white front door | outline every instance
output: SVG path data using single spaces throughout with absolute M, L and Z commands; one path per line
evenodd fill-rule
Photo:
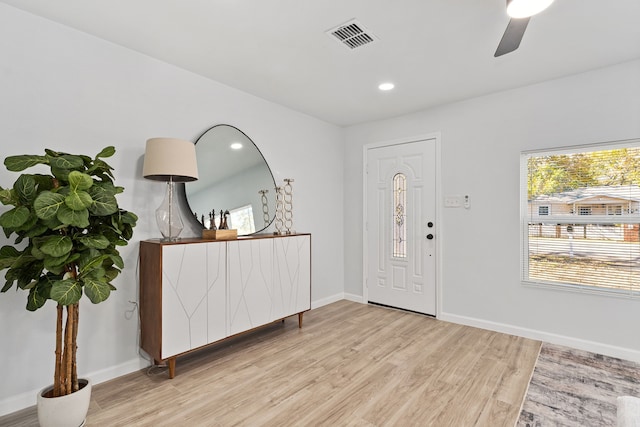
M 367 301 L 431 315 L 436 315 L 436 247 L 435 243 L 436 159 L 436 139 L 418 141 L 367 149 L 366 156 L 366 212 L 365 237 L 367 260 L 366 273 Z

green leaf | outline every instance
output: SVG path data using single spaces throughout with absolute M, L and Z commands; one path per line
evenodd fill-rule
M 78 302 L 82 295 L 82 285 L 80 281 L 69 279 L 54 281 L 51 288 L 50 297 L 60 304 L 65 306 L 74 304 Z
M 114 264 L 115 265 L 120 268 L 124 268 L 124 262 L 120 255 L 111 254 L 110 256 Z
M 80 268 L 80 273 L 83 275 L 87 275 L 94 269 L 99 268 L 106 259 L 109 258 L 109 255 L 101 255 L 88 259 L 84 259 L 79 262 Z
M 90 194 L 94 202 L 90 208 L 89 208 L 92 214 L 98 216 L 105 216 L 110 215 L 118 211 L 118 205 L 115 196 L 102 191 L 93 192 L 90 188 Z
M 46 256 L 38 247 L 34 245 L 34 246 L 31 247 L 31 255 L 35 258 L 40 260 L 44 260 Z
M 51 291 L 51 285 L 47 280 L 46 282 L 40 281 L 37 285 L 31 288 L 28 296 L 26 309 L 30 311 L 34 311 L 42 307 L 46 302 L 50 295 Z
M 71 209 L 75 211 L 86 209 L 92 206 L 93 200 L 89 194 L 85 191 L 72 192 L 65 197 L 65 205 Z
M 4 163 L 8 171 L 17 172 L 22 171 L 30 167 L 34 166 L 38 164 L 48 164 L 48 158 L 44 156 L 32 155 L 20 155 L 16 156 L 10 156 L 4 159 Z
M 73 171 L 69 173 L 69 178 L 68 182 L 72 192 L 89 189 L 94 183 L 92 177 L 84 173 L 77 171 Z
M 6 229 L 14 229 L 21 226 L 23 224 L 28 220 L 30 211 L 27 207 L 23 206 L 18 206 L 0 215 L 0 226 Z
M 59 257 L 63 256 L 67 254 L 72 250 L 73 244 L 72 239 L 67 236 L 50 236 L 45 238 L 39 248 L 44 254 L 55 257 Z
M 123 211 L 121 215 L 121 219 L 124 224 L 130 224 L 131 226 L 135 226 L 137 222 L 138 218 L 137 215 L 132 212 L 127 211 Z
M 42 191 L 34 201 L 34 208 L 37 216 L 45 221 L 56 217 L 59 209 L 64 205 L 65 196 L 61 194 L 55 193 L 48 191 Z
M 15 192 L 10 189 L 1 189 L 0 192 L 0 202 L 4 205 L 15 205 L 19 202 L 15 196 Z
M 51 167 L 51 172 L 55 178 L 62 182 L 67 182 L 68 180 L 68 176 L 71 170 L 63 168 Z
M 13 282 L 14 281 L 7 281 L 0 291 L 1 292 L 3 293 L 7 291 L 12 288 Z
M 81 228 L 85 228 L 89 226 L 89 212 L 87 209 L 77 210 L 72 210 L 67 206 L 63 204 L 58 211 L 57 218 L 64 224 Z
M 0 250 L 0 270 L 2 270 L 11 267 L 16 260 L 18 259 L 21 254 L 18 250 L 11 246 L 3 246 Z
M 91 195 L 105 193 L 109 195 L 114 196 L 118 193 L 118 188 L 122 187 L 115 187 L 112 183 L 108 182 L 102 182 L 94 181 L 94 184 L 89 191 Z
M 25 236 L 31 238 L 39 236 L 45 233 L 45 232 L 49 230 L 49 229 L 46 225 L 41 223 L 38 223 L 26 231 Z
M 31 204 L 35 198 L 37 194 L 36 187 L 36 182 L 33 176 L 27 174 L 23 174 L 16 180 L 13 186 L 14 191 L 18 196 L 20 200 L 23 204 Z
M 113 156 L 115 153 L 116 152 L 115 147 L 111 146 L 106 146 L 101 152 L 96 155 L 96 159 L 101 157 L 104 158 Z
M 54 271 L 59 272 L 64 270 L 64 265 L 68 263 L 69 253 L 59 257 L 53 257 L 49 256 L 44 259 L 44 267 L 49 271 Z
M 76 240 L 81 243 L 90 248 L 103 249 L 107 248 L 111 244 L 108 238 L 102 235 L 87 234 L 77 238 Z
M 109 284 L 103 281 L 97 279 L 91 278 L 85 278 L 84 281 L 84 289 L 85 293 L 92 303 L 96 304 L 101 302 L 107 299 L 111 291 Z
M 83 159 L 79 156 L 65 154 L 58 157 L 49 157 L 49 162 L 52 168 L 63 169 L 67 169 L 67 170 L 80 168 L 84 166 Z

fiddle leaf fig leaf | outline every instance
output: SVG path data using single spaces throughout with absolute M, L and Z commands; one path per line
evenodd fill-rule
M 59 209 L 64 204 L 65 198 L 62 194 L 54 193 L 50 191 L 43 191 L 36 198 L 33 205 L 37 216 L 44 220 L 49 220 L 56 217 Z
M 13 188 L 15 192 L 18 196 L 21 201 L 25 204 L 30 204 L 35 198 L 37 194 L 36 187 L 36 181 L 31 175 L 23 174 L 18 178 L 14 184 Z
M 85 191 L 81 191 L 73 192 L 73 191 L 65 197 L 65 205 L 71 209 L 75 211 L 81 210 L 85 209 L 89 207 L 93 204 L 93 200 L 89 194 Z
M 67 254 L 72 250 L 73 244 L 72 239 L 67 236 L 50 236 L 45 238 L 39 248 L 41 252 L 47 255 L 54 257 L 61 257 Z
M 79 156 L 65 154 L 58 157 L 49 157 L 49 162 L 52 168 L 63 169 L 67 169 L 67 170 L 80 168 L 80 167 L 84 166 L 84 160 Z
M 0 215 L 0 226 L 6 229 L 14 229 L 19 227 L 25 223 L 28 220 L 30 211 L 27 207 L 23 206 L 18 206 Z
M 96 155 L 96 159 L 101 157 L 104 158 L 113 156 L 115 153 L 115 147 L 111 146 L 106 146 L 101 152 Z
M 113 264 L 122 269 L 123 267 L 124 269 L 124 262 L 121 256 L 113 254 L 114 255 L 110 255 L 111 260 L 112 258 Z
M 44 266 L 47 270 L 59 272 L 64 270 L 64 266 L 68 261 L 69 253 L 59 257 L 53 257 L 49 256 L 44 259 Z
M 11 246 L 3 246 L 0 250 L 0 270 L 8 268 L 12 266 L 14 262 L 18 259 L 21 254 L 18 250 Z
M 96 304 L 101 302 L 107 299 L 110 295 L 111 289 L 107 283 L 103 281 L 89 277 L 84 279 L 84 289 L 85 293 L 92 303 Z
M 110 256 L 108 255 L 101 255 L 90 259 L 83 264 L 81 262 L 80 273 L 83 274 L 88 274 L 94 269 L 96 269 L 100 267 L 104 261 L 106 259 Z
M 82 287 L 79 281 L 71 279 L 54 281 L 51 288 L 50 297 L 61 305 L 65 306 L 74 304 L 78 302 L 82 295 Z
M 107 248 L 110 244 L 109 239 L 102 235 L 85 235 L 78 238 L 77 237 L 77 241 L 81 243 L 90 248 L 103 249 Z
M 47 164 L 49 159 L 45 156 L 31 155 L 20 155 L 16 156 L 10 156 L 4 159 L 4 163 L 8 171 L 17 172 L 22 171 L 30 167 L 34 166 L 38 164 Z
M 87 209 L 77 210 L 72 210 L 67 206 L 63 204 L 58 211 L 57 218 L 64 224 L 81 228 L 85 228 L 89 226 L 89 213 Z
M 81 190 L 86 190 L 90 188 L 93 184 L 93 179 L 88 175 L 84 173 L 77 171 L 73 171 L 69 173 L 69 186 L 71 187 L 71 191 L 73 192 Z
M 114 195 L 100 189 L 93 191 L 93 186 L 89 191 L 91 196 L 93 200 L 93 203 L 89 209 L 93 215 L 100 216 L 105 216 L 110 215 L 118 211 L 117 201 Z
M 34 287 L 30 288 L 26 308 L 30 311 L 34 311 L 42 307 L 46 302 L 50 295 L 51 289 L 51 285 L 47 283 L 38 282 Z
M 0 202 L 4 205 L 14 205 L 18 202 L 14 196 L 14 194 L 11 189 L 6 189 L 2 188 L 1 190 L 0 188 Z

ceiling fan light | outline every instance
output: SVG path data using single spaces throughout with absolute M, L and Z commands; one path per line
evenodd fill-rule
M 510 17 L 515 18 L 524 18 L 532 16 L 539 13 L 551 5 L 554 0 L 507 0 L 507 12 Z

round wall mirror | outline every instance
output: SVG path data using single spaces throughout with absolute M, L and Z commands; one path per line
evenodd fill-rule
M 210 228 L 210 221 L 214 221 L 216 228 L 220 223 L 220 211 L 230 211 L 227 218 L 229 229 L 238 229 L 238 235 L 249 235 L 263 230 L 269 226 L 275 215 L 275 181 L 272 173 L 262 154 L 250 138 L 240 130 L 230 125 L 220 124 L 209 129 L 196 140 L 196 151 L 199 177 L 197 181 L 185 183 L 184 196 L 193 216 L 203 228 Z

